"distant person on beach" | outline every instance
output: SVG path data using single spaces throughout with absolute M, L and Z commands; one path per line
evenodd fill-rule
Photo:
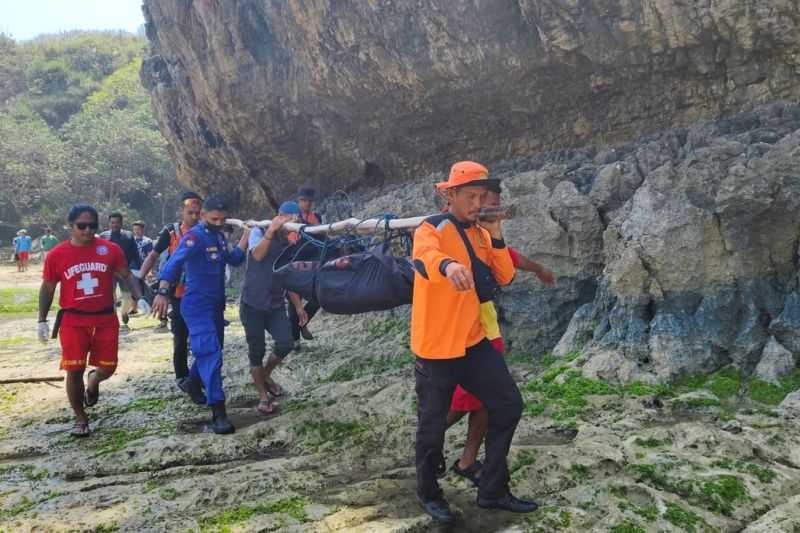
M 45 228 L 45 234 L 41 238 L 40 243 L 42 251 L 42 263 L 44 263 L 49 252 L 60 242 L 58 238 L 53 234 L 51 228 Z
M 53 327 L 53 338 L 59 337 L 62 349 L 60 368 L 67 372 L 66 386 L 67 396 L 77 419 L 70 433 L 75 437 L 84 437 L 90 434 L 89 421 L 85 408 L 94 406 L 99 398 L 99 384 L 113 374 L 117 367 L 119 332 L 119 324 L 114 308 L 114 276 L 124 281 L 143 312 L 149 312 L 149 306 L 141 297 L 138 284 L 128 269 L 124 253 L 115 243 L 94 236 L 98 226 L 98 214 L 95 208 L 86 204 L 78 204 L 70 210 L 67 219 L 70 230 L 70 240 L 61 243 L 51 250 L 46 259 L 39 296 L 39 322 L 37 332 L 40 340 L 46 344 L 50 335 L 47 317 L 56 288 L 60 284 L 60 307 Z M 84 374 L 88 357 L 89 364 L 95 368 L 90 371 L 84 385 Z
M 138 271 L 141 265 L 137 248 L 132 233 L 123 229 L 123 214 L 115 212 L 108 216 L 109 229 L 100 234 L 100 237 L 116 244 L 122 249 L 126 259 L 128 267 L 133 271 Z M 120 296 L 120 313 L 122 321 L 121 331 L 128 331 L 129 316 L 136 308 L 135 301 L 127 287 L 123 284 L 116 283 Z
M 142 221 L 135 221 L 132 225 L 132 230 L 134 241 L 136 245 L 138 254 L 139 262 L 138 261 L 139 268 L 135 271 L 132 269 L 133 274 L 138 276 L 141 266 L 149 254 L 153 249 L 153 241 L 145 235 L 146 224 Z
M 13 240 L 15 258 L 19 272 L 23 272 L 27 271 L 30 255 L 32 248 L 32 238 L 27 234 L 27 230 L 21 229 L 17 232 L 17 236 Z

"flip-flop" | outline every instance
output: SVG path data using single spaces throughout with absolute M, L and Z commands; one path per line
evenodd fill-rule
M 96 392 L 93 394 L 88 386 L 88 382 L 91 380 L 91 376 L 97 372 L 94 369 L 88 372 L 87 379 L 87 385 L 85 391 L 85 395 L 84 402 L 87 407 L 91 407 L 97 404 L 99 399 L 99 384 Z
M 270 415 L 274 414 L 275 409 L 275 405 L 273 404 L 271 400 L 260 400 L 256 408 L 259 413 L 265 415 Z
M 471 465 L 469 467 L 462 469 L 459 466 L 459 460 L 456 460 L 451 469 L 455 474 L 472 482 L 476 487 L 480 487 L 480 472 L 483 467 L 482 463 L 477 460 Z
M 74 438 L 84 438 L 90 436 L 90 430 L 88 422 L 76 422 L 70 432 L 70 435 Z

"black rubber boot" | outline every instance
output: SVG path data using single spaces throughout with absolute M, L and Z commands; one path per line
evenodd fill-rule
M 191 398 L 192 402 L 198 405 L 206 405 L 207 399 L 202 389 L 202 385 L 199 380 L 195 380 L 190 376 L 181 378 L 176 381 L 180 390 L 187 394 Z
M 216 403 L 212 407 L 212 430 L 217 434 L 231 434 L 235 432 L 235 428 L 229 420 L 227 415 L 224 401 Z

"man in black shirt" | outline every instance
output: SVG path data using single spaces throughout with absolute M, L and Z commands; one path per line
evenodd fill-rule
M 109 229 L 101 233 L 100 237 L 116 244 L 122 249 L 127 261 L 129 270 L 136 270 L 140 268 L 141 264 L 136 243 L 133 234 L 126 230 L 122 229 L 123 223 L 123 215 L 117 211 L 109 215 Z M 121 331 L 128 331 L 129 314 L 136 309 L 136 303 L 124 284 L 115 283 L 120 292 L 122 325 Z
M 189 387 L 188 346 L 189 332 L 180 310 L 180 304 L 185 288 L 182 280 L 171 287 L 170 306 L 171 329 L 173 336 L 173 362 L 177 385 L 184 392 L 191 396 L 193 402 L 205 406 L 206 398 L 194 388 Z M 140 270 L 140 278 L 145 279 L 163 252 L 167 251 L 170 256 L 177 248 L 183 235 L 198 223 L 202 201 L 199 195 L 193 192 L 187 192 L 182 195 L 180 211 L 181 220 L 166 226 L 162 229 L 152 250 L 146 258 Z

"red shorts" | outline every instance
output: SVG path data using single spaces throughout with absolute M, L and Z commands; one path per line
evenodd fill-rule
M 468 412 L 477 411 L 483 408 L 482 402 L 475 396 L 464 389 L 458 384 L 452 396 L 450 410 L 457 412 Z M 504 353 L 504 343 L 503 338 L 499 337 L 490 341 L 495 350 L 502 354 Z
M 24 261 L 29 259 L 29 252 L 18 252 L 18 258 L 20 261 Z
M 109 375 L 113 373 L 117 366 L 118 357 L 119 325 L 94 327 L 88 326 L 60 326 L 59 335 L 62 351 L 60 369 L 68 371 L 80 371 L 86 368 L 86 358 L 88 353 L 90 365 L 101 369 Z

